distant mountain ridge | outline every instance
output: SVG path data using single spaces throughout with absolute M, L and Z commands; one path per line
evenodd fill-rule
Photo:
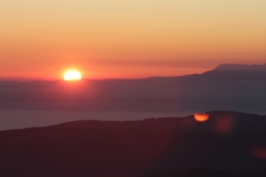
M 266 64 L 258 65 L 254 65 L 238 64 L 222 64 L 220 65 L 213 70 L 214 71 L 234 71 L 251 72 L 266 72 Z
M 198 79 L 210 80 L 217 81 L 226 80 L 234 82 L 248 82 L 246 81 L 252 82 L 256 81 L 265 83 L 264 82 L 266 79 L 266 64 L 258 65 L 254 65 L 236 64 L 222 64 L 217 67 L 198 76 Z
M 203 112 L 207 110 L 214 110 L 218 109 L 239 111 L 257 113 L 266 113 L 266 75 L 264 72 L 265 65 L 231 65 L 223 64 L 212 70 L 204 73 L 185 76 L 171 77 L 159 77 L 140 79 L 131 79 L 83 80 L 79 82 L 71 83 L 63 81 L 38 81 L 24 82 L 10 81 L 0 82 L 0 109 L 16 109 L 39 110 L 63 110 L 86 111 L 137 111 L 160 112 Z
M 207 113 L 211 118 L 205 122 L 196 122 L 192 116 L 180 118 L 171 118 L 149 119 L 141 121 L 126 121 L 122 122 L 108 121 L 79 121 L 66 123 L 47 127 L 5 131 L 0 132 L 0 176 L 18 176 L 23 177 L 34 176 L 45 177 L 50 176 L 65 177 L 82 176 L 99 177 L 108 177 L 112 176 L 121 177 L 139 177 L 143 175 L 158 173 L 166 173 L 180 170 L 184 170 L 198 168 L 205 168 L 230 171 L 237 171 L 242 172 L 265 169 L 266 163 L 266 116 L 262 116 L 228 111 L 212 111 Z

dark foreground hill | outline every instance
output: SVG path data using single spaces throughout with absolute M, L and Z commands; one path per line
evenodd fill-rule
M 205 122 L 196 122 L 192 116 L 181 118 L 172 118 L 148 119 L 141 121 L 111 122 L 113 121 L 82 121 L 66 123 L 58 125 L 41 128 L 35 128 L 5 131 L 0 132 L 0 176 L 39 177 L 46 177 L 50 176 L 63 177 L 71 177 L 75 176 L 82 177 L 138 177 L 142 175 L 165 173 L 181 170 L 200 168 L 205 168 L 219 170 L 236 171 L 245 172 L 249 170 L 258 170 L 266 168 L 266 116 L 262 116 L 232 112 L 209 112 L 210 116 L 209 120 Z

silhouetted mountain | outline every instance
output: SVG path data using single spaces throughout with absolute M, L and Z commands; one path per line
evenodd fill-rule
M 261 72 L 265 73 L 266 71 L 266 64 L 260 65 L 253 65 L 237 64 L 222 64 L 220 65 L 213 70 L 216 71 L 224 71 L 228 72 L 226 71 L 243 72 Z
M 263 82 L 266 78 L 266 64 L 261 65 L 257 65 L 231 64 L 222 64 L 210 71 L 203 73 L 203 78 L 206 79 L 223 80 L 239 82 L 256 81 Z
M 78 82 L 50 81 L 42 81 L 22 82 L 10 81 L 0 82 L 0 108 L 3 109 L 16 109 L 59 110 L 75 110 L 98 111 L 142 111 L 165 112 L 198 112 L 221 109 L 257 113 L 266 113 L 265 109 L 266 103 L 266 78 L 265 65 L 221 65 L 213 70 L 200 74 L 176 77 L 158 77 L 142 79 L 121 79 L 99 80 L 85 80 Z
M 157 174 L 165 174 L 180 170 L 185 170 L 201 168 L 217 170 L 234 171 L 244 172 L 248 171 L 265 169 L 266 163 L 266 116 L 262 116 L 242 113 L 223 111 L 213 111 L 208 113 L 211 118 L 205 122 L 196 122 L 192 116 L 181 118 L 171 118 L 149 119 L 141 121 L 127 121 L 123 122 L 101 121 L 79 121 L 41 128 L 32 128 L 28 129 L 4 131 L 0 132 L 0 176 L 12 176 L 29 177 L 34 176 L 45 177 L 49 176 L 66 177 L 81 176 L 100 177 L 108 177 L 112 176 L 121 177 L 138 177 L 142 175 Z M 196 170 L 195 174 L 201 173 Z

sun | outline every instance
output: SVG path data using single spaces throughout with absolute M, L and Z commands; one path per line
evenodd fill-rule
M 81 80 L 82 78 L 81 73 L 79 71 L 75 70 L 69 70 L 65 72 L 64 76 L 64 80 L 67 81 L 72 81 Z

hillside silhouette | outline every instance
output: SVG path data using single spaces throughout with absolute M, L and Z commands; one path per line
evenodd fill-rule
M 206 113 L 211 117 L 205 122 L 196 122 L 193 116 L 189 116 L 181 118 L 169 118 L 147 119 L 140 121 L 126 121 L 122 122 L 110 121 L 76 121 L 48 127 L 4 131 L 0 132 L 0 176 L 12 176 L 29 177 L 34 176 L 45 177 L 49 176 L 66 177 L 74 176 L 107 177 L 113 176 L 120 177 L 134 177 L 147 176 L 153 174 L 172 174 L 176 171 L 184 171 L 194 169 L 210 169 L 214 170 L 227 171 L 231 173 L 238 172 L 244 172 L 255 170 L 263 170 L 266 165 L 266 116 L 248 114 L 228 111 L 214 111 Z

